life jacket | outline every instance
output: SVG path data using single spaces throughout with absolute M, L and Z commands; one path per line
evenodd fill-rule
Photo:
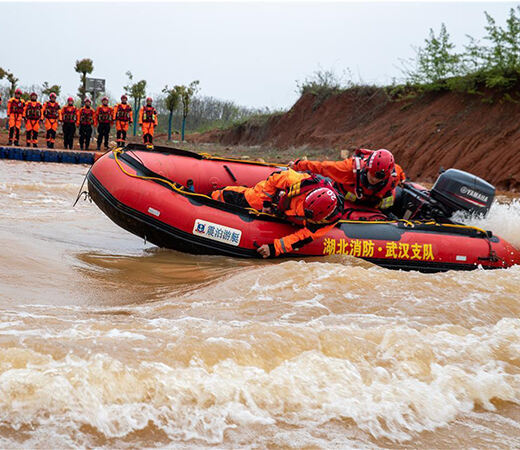
M 39 120 L 41 119 L 41 115 L 42 107 L 41 103 L 31 101 L 27 103 L 25 113 L 25 118 L 29 120 Z
M 142 118 L 142 122 L 144 123 L 148 123 L 155 122 L 156 112 L 155 108 L 152 106 L 144 106 L 143 109 Z
M 56 102 L 47 101 L 45 104 L 45 109 L 43 113 L 45 118 L 50 119 L 58 119 L 59 115 L 60 105 Z
M 111 108 L 107 106 L 101 106 L 99 107 L 98 108 L 98 122 L 101 123 L 110 123 L 112 118 L 111 115 Z
M 14 97 L 9 101 L 10 105 L 10 114 L 20 115 L 23 114 L 24 110 L 25 103 L 24 100 Z
M 94 122 L 94 113 L 95 111 L 91 108 L 84 107 L 80 109 L 79 116 L 79 121 L 80 125 L 92 125 Z
M 286 211 L 290 209 L 292 200 L 298 196 L 303 196 L 304 199 L 311 191 L 320 188 L 326 188 L 331 189 L 338 194 L 337 195 L 338 206 L 332 215 L 325 221 L 322 223 L 331 223 L 340 219 L 343 209 L 343 200 L 334 187 L 333 183 L 330 179 L 314 173 L 312 176 L 290 186 L 287 190 L 280 193 L 275 200 L 275 212 L 279 215 L 284 215 Z M 299 224 L 305 224 L 309 219 L 305 217 L 299 217 L 291 216 L 290 221 Z
M 75 123 L 77 118 L 77 111 L 76 107 L 72 106 L 65 106 L 62 111 L 62 121 L 68 123 Z
M 130 114 L 132 109 L 130 105 L 126 104 L 118 104 L 116 107 L 116 112 L 115 119 L 118 121 L 123 121 L 127 122 L 130 121 Z

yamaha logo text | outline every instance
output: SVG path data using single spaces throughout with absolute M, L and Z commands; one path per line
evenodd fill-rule
M 473 190 L 463 185 L 460 189 L 461 194 L 466 195 L 487 203 L 489 198 L 485 195 L 479 192 Z

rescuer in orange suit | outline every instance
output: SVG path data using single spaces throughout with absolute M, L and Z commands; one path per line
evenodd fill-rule
M 77 113 L 77 109 L 74 105 L 74 100 L 71 96 L 67 100 L 67 105 L 62 108 L 60 112 L 60 120 L 62 123 L 63 136 L 65 149 L 73 149 L 73 142 L 76 129 Z
M 126 139 L 127 132 L 130 124 L 133 120 L 133 116 L 132 107 L 127 103 L 128 99 L 126 95 L 121 95 L 121 102 L 114 107 L 113 112 L 113 120 L 115 121 L 116 129 L 116 141 L 118 147 L 124 147 Z
M 8 145 L 13 145 L 13 137 L 14 139 L 14 145 L 18 146 L 19 144 L 20 131 L 25 108 L 25 101 L 21 97 L 23 92 L 19 89 L 16 89 L 15 94 L 8 102 L 7 107 L 7 112 L 9 120 L 9 136 Z
M 30 100 L 25 104 L 24 115 L 26 131 L 26 142 L 28 147 L 32 146 L 34 147 L 38 147 L 38 133 L 40 125 L 40 121 L 42 120 L 42 104 L 37 101 L 37 95 L 34 91 L 30 95 Z
M 375 151 L 363 149 L 358 149 L 353 156 L 342 161 L 311 161 L 301 160 L 289 163 L 289 167 L 295 170 L 306 171 L 322 175 L 331 179 L 335 182 L 347 201 L 381 209 L 388 209 L 393 205 L 396 186 L 406 178 L 402 168 L 395 164 L 394 158 L 391 152 L 385 149 Z
M 96 111 L 96 121 L 98 125 L 97 150 L 100 150 L 102 141 L 104 140 L 104 146 L 108 151 L 108 142 L 110 130 L 112 122 L 113 114 L 113 110 L 108 104 L 108 97 L 102 97 L 102 105 L 99 106 Z
M 157 113 L 155 109 L 152 105 L 152 98 L 148 97 L 146 100 L 146 104 L 141 108 L 139 115 L 139 125 L 142 127 L 143 139 L 144 144 L 151 146 L 153 142 L 154 130 L 158 123 Z
M 43 109 L 44 125 L 46 130 L 46 134 L 47 148 L 54 148 L 55 138 L 56 140 L 56 134 L 60 112 L 60 105 L 56 101 L 56 94 L 52 91 L 49 96 L 49 100 L 43 104 Z
M 266 213 L 274 214 L 300 227 L 296 232 L 270 243 L 260 246 L 256 251 L 264 258 L 278 256 L 289 253 L 302 247 L 332 229 L 340 218 L 343 211 L 342 207 L 343 203 L 341 196 L 334 188 L 330 180 L 323 177 L 289 170 L 274 172 L 265 180 L 258 183 L 253 187 L 249 188 L 241 186 L 229 186 L 223 189 L 214 191 L 211 195 L 213 199 Z
M 77 125 L 79 128 L 79 139 L 80 149 L 89 149 L 90 141 L 92 133 L 92 127 L 97 125 L 96 119 L 96 115 L 94 110 L 91 106 L 91 101 L 88 97 L 84 101 L 84 106 L 79 110 L 78 114 Z

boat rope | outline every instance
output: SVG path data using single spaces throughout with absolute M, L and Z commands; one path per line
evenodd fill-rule
M 87 179 L 88 176 L 91 171 L 92 166 L 91 166 L 83 179 L 83 181 L 76 198 L 74 202 L 72 207 L 74 208 L 78 202 L 82 195 L 84 195 L 84 196 L 85 201 L 88 197 L 88 193 L 87 191 L 83 191 L 83 188 Z
M 139 179 L 145 180 L 158 181 L 162 183 L 166 184 L 171 187 L 174 191 L 183 195 L 194 197 L 201 197 L 205 199 L 213 200 L 210 196 L 203 194 L 198 193 L 188 190 L 183 186 L 164 178 L 134 174 L 126 170 L 122 165 L 118 155 L 123 153 L 123 150 L 121 148 L 117 148 L 112 151 L 116 162 L 121 171 L 128 176 Z M 253 208 L 243 208 L 256 215 L 264 215 L 274 217 L 273 215 L 261 212 Z
M 289 166 L 286 164 L 282 164 L 272 163 L 257 161 L 228 158 L 214 156 L 208 153 L 203 152 L 198 154 L 204 158 L 202 159 L 223 161 L 240 163 L 245 164 L 252 164 L 280 168 Z
M 341 219 L 336 224 L 346 223 L 355 224 L 394 224 L 401 223 L 407 228 L 413 228 L 417 225 L 428 225 L 440 227 L 449 227 L 463 229 L 470 229 L 479 232 L 489 239 L 488 232 L 480 228 L 474 226 L 459 224 L 441 224 L 434 221 L 413 221 L 401 219 L 382 221 L 346 220 Z M 168 185 L 176 192 L 186 196 L 198 197 L 213 200 L 210 196 L 194 192 L 187 189 L 183 186 L 164 178 L 134 174 L 126 170 L 122 165 L 118 155 L 125 151 L 121 148 L 117 148 L 112 151 L 116 162 L 121 171 L 128 176 L 139 179 L 157 181 Z M 262 215 L 271 217 L 280 218 L 272 214 L 262 212 L 252 208 L 243 208 L 251 213 L 258 216 Z M 226 161 L 236 161 L 234 160 L 217 157 L 208 156 L 212 157 L 204 159 L 214 159 Z M 273 164 L 254 162 L 256 164 L 278 166 Z M 235 160 L 239 162 L 246 162 L 239 160 Z

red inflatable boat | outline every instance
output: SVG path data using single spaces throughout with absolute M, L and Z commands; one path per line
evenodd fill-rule
M 278 169 L 277 165 L 226 159 L 171 148 L 155 147 L 152 151 L 136 143 L 103 155 L 92 167 L 87 177 L 90 196 L 100 209 L 116 224 L 158 246 L 195 254 L 216 254 L 237 257 L 259 257 L 256 251 L 258 246 L 288 235 L 295 230 L 293 226 L 279 218 L 215 201 L 208 196 L 214 189 L 230 185 L 253 185 Z M 481 266 L 485 268 L 504 268 L 520 263 L 520 252 L 507 242 L 489 232 L 469 226 L 403 220 L 381 221 L 345 220 L 321 239 L 308 244 L 290 256 L 297 257 L 342 254 L 358 257 L 387 268 L 427 271 L 468 270 Z

